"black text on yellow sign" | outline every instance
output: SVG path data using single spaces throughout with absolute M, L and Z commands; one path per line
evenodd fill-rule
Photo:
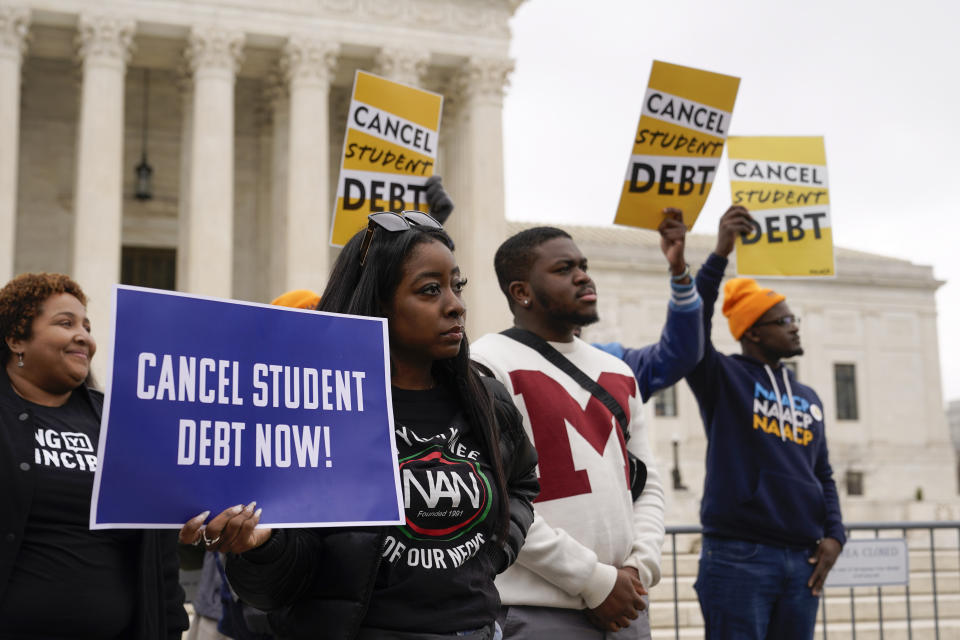
M 390 81 L 364 72 L 357 72 L 347 124 L 331 234 L 331 244 L 342 247 L 354 233 L 366 226 L 368 214 L 384 211 L 427 210 L 424 181 L 434 173 L 438 140 L 442 96 Z
M 412 209 L 425 210 L 426 204 L 426 190 L 425 185 L 373 179 L 367 176 L 361 176 L 351 177 L 348 175 L 344 177 L 344 191 L 340 203 L 344 211 L 360 212 L 366 214 L 387 211 L 400 211 Z
M 835 275 L 828 177 L 822 137 L 747 137 L 733 136 L 728 139 L 732 202 L 749 208 L 755 221 L 753 232 L 740 239 L 737 245 L 737 274 L 761 276 L 822 277 Z
M 654 193 L 665 196 L 697 194 L 704 195 L 712 181 L 716 167 L 714 163 L 688 163 L 666 162 L 664 160 L 678 160 L 680 159 L 657 157 L 638 157 L 631 162 L 628 180 L 628 192 L 633 193 Z
M 740 79 L 697 69 L 655 61 L 650 76 L 614 223 L 654 229 L 661 223 L 663 208 L 674 207 L 683 210 L 686 224 L 692 227 L 710 191 L 722 153 Z
M 772 215 L 767 212 L 756 217 L 752 223 L 753 232 L 740 237 L 743 245 L 754 245 L 763 240 L 770 244 L 774 244 L 786 242 L 798 242 L 806 239 L 809 232 L 815 240 L 821 240 L 823 236 L 823 230 L 821 226 L 827 219 L 827 211 L 813 211 L 802 213 L 777 213 Z

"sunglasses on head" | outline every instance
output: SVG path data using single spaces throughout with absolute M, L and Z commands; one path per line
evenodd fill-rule
M 442 230 L 442 225 L 430 215 L 420 211 L 411 210 L 398 213 L 392 212 L 384 212 L 372 213 L 367 216 L 369 221 L 360 251 L 360 266 L 364 265 L 374 232 L 378 226 L 389 232 L 400 232 L 408 230 L 414 227 L 421 227 Z
M 800 321 L 800 318 L 794 315 L 786 315 L 776 319 L 768 321 L 755 323 L 754 326 L 761 326 L 775 324 L 781 326 L 786 326 L 795 324 L 799 325 Z

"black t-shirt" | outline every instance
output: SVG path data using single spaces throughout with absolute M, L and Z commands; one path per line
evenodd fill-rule
M 21 546 L 0 606 L 0 627 L 5 637 L 21 635 L 48 638 L 117 638 L 127 635 L 134 616 L 137 571 L 136 544 L 139 534 L 131 531 L 89 531 L 89 517 L 100 422 L 82 393 L 73 393 L 64 406 L 47 407 L 25 402 L 33 414 L 34 447 L 31 473 L 36 474 L 36 485 Z
M 493 622 L 501 605 L 493 580 L 503 552 L 492 539 L 500 501 L 490 464 L 454 399 L 443 389 L 412 391 L 394 388 L 392 393 L 400 479 L 407 523 L 388 529 L 377 581 L 363 626 L 400 631 L 449 633 L 480 628 Z

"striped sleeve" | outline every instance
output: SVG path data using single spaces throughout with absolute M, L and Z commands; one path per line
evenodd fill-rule
M 682 284 L 671 282 L 671 288 L 670 307 L 675 310 L 680 311 L 687 311 L 700 308 L 701 304 L 701 300 L 699 295 L 693 282 L 686 284 Z

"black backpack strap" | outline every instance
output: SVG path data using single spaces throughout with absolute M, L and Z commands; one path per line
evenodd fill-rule
M 501 332 L 501 334 L 513 339 L 535 350 L 551 363 L 568 375 L 603 404 L 616 418 L 626 442 L 630 438 L 628 421 L 624 409 L 608 391 L 579 368 L 547 342 L 537 335 L 529 331 L 516 327 L 512 327 Z

